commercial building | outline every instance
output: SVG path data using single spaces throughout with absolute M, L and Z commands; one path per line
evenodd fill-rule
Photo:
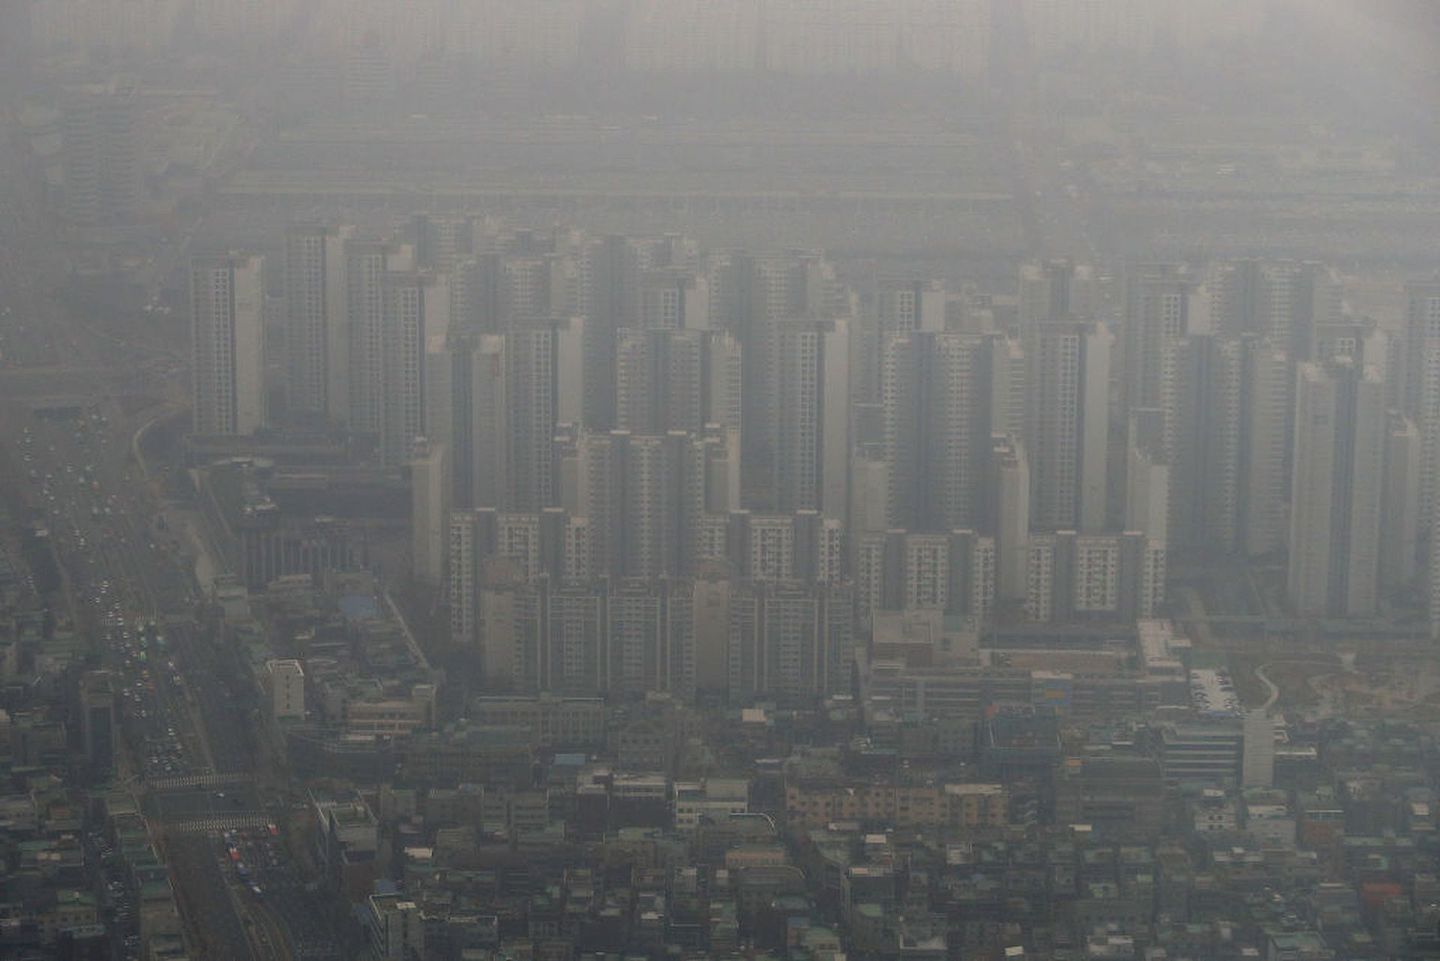
M 1231 714 L 1186 720 L 1164 726 L 1159 733 L 1158 753 L 1165 780 L 1172 784 L 1186 783 L 1196 786 L 1237 785 L 1242 775 L 1244 750 L 1244 724 L 1239 716 Z

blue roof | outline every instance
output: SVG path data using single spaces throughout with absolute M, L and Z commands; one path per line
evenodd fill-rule
M 361 620 L 375 618 L 378 614 L 378 606 L 374 596 L 362 594 L 349 594 L 341 597 L 338 602 L 337 606 L 345 617 L 350 620 Z

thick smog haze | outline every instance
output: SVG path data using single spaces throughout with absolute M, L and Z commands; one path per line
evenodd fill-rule
M 114 961 L 1423 961 L 1440 950 L 1440 3 L 1405 0 L 0 0 L 0 958 Z

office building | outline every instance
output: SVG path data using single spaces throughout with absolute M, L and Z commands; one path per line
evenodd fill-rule
M 1163 775 L 1167 783 L 1192 787 L 1237 785 L 1243 776 L 1246 722 L 1240 717 L 1231 714 L 1201 717 L 1164 726 L 1160 733 L 1158 748 Z M 1252 760 L 1252 773 L 1256 770 L 1257 764 Z
M 1289 600 L 1297 615 L 1311 617 L 1347 617 L 1372 615 L 1378 607 L 1379 541 L 1387 433 L 1384 407 L 1384 385 L 1375 374 L 1345 361 L 1326 366 L 1306 362 L 1298 367 L 1288 586 Z
M 264 305 L 263 260 L 260 256 L 234 255 L 194 258 L 189 272 L 192 316 L 192 429 L 197 435 L 250 435 L 266 423 L 264 368 Z

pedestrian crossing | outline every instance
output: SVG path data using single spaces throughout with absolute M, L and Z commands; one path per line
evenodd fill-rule
M 245 829 L 256 829 L 266 827 L 270 820 L 268 815 L 262 812 L 241 812 L 231 814 L 199 815 L 165 820 L 165 830 L 172 833 L 191 834 L 222 834 L 227 831 Z
M 249 783 L 250 779 L 244 775 L 211 773 L 185 776 L 176 776 L 146 780 L 146 787 L 152 791 L 168 791 L 199 788 L 215 788 Z

